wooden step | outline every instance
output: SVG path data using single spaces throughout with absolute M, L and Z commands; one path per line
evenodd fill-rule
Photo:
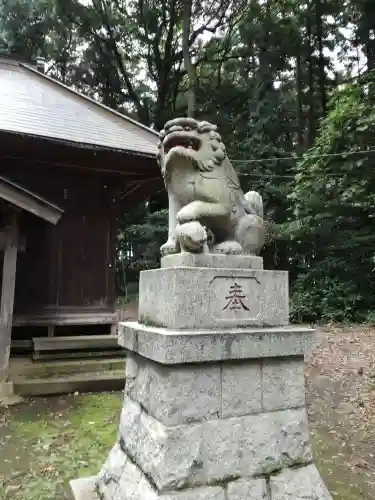
M 37 362 L 50 361 L 57 360 L 55 361 L 70 360 L 87 360 L 92 359 L 99 360 L 108 357 L 119 356 L 125 357 L 126 354 L 124 350 L 114 349 L 104 351 L 102 350 L 91 350 L 69 351 L 55 351 L 33 352 L 32 357 L 33 361 Z
M 117 335 L 82 335 L 78 336 L 35 337 L 32 339 L 35 351 L 42 351 L 73 350 L 92 349 L 115 348 L 119 348 Z
M 30 350 L 33 348 L 33 344 L 32 339 L 12 339 L 11 344 L 11 349 L 14 350 Z
M 23 379 L 19 378 L 14 381 L 14 391 L 17 395 L 25 397 L 36 396 L 41 396 L 67 394 L 76 392 L 83 393 L 88 392 L 117 391 L 124 390 L 125 381 L 124 370 L 117 370 L 101 373 L 82 373 L 57 377 L 34 379 Z
M 16 358 L 11 358 L 9 369 L 9 376 L 12 381 L 20 378 L 41 378 L 60 377 L 66 375 L 71 375 L 79 373 L 88 373 L 97 372 L 99 373 L 116 370 L 125 370 L 125 359 L 119 356 L 113 357 L 113 352 L 110 357 L 103 359 L 88 359 L 66 360 L 56 360 L 52 362 L 41 361 L 36 363 L 29 358 L 22 357 Z
M 108 356 L 120 355 L 124 355 L 124 351 L 118 343 L 118 335 L 94 335 L 86 336 L 82 335 L 80 336 L 48 337 L 35 337 L 32 339 L 34 348 L 33 359 L 36 361 L 51 359 L 78 358 L 100 358 Z

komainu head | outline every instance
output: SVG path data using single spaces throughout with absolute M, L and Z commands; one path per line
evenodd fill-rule
M 198 121 L 192 118 L 181 117 L 167 122 L 164 128 L 160 133 L 160 138 L 158 159 L 162 172 L 163 177 L 167 177 L 173 164 L 178 161 L 189 162 L 198 170 L 202 172 L 206 171 L 210 171 L 221 164 L 226 157 L 226 150 L 216 126 L 205 121 Z

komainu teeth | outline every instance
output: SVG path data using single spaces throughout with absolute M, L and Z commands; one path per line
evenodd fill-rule
M 175 125 L 171 127 L 170 128 L 168 132 L 169 133 L 175 132 L 179 132 L 184 130 L 182 126 Z

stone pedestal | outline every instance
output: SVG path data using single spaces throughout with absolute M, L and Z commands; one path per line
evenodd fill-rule
M 90 491 L 102 500 L 275 500 L 332 500 L 313 462 L 305 404 L 304 355 L 312 346 L 314 331 L 308 328 L 288 325 L 287 273 L 279 273 L 262 270 L 258 259 L 241 258 L 242 270 L 230 264 L 240 256 L 215 259 L 216 269 L 205 265 L 212 256 L 199 256 L 199 267 L 194 267 L 194 256 L 181 255 L 163 260 L 161 270 L 143 272 L 140 287 L 140 322 L 120 324 L 119 342 L 127 351 L 125 393 L 117 440 L 98 476 L 92 479 Z M 184 258 L 191 266 L 183 266 Z

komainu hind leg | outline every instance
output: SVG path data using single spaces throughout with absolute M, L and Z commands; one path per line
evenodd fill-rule
M 241 244 L 237 241 L 233 240 L 229 240 L 213 245 L 210 250 L 212 254 L 213 253 L 228 254 L 226 255 L 233 254 L 238 255 L 243 254 L 243 250 Z
M 246 214 L 238 220 L 235 233 L 236 238 L 240 243 L 244 253 L 256 255 L 259 253 L 265 242 L 265 227 L 263 217 L 263 201 L 261 195 L 255 191 L 249 191 L 244 195 L 245 199 L 245 210 Z
M 236 229 L 236 238 L 240 243 L 243 249 L 243 253 L 255 255 L 258 255 L 265 242 L 265 228 L 263 219 L 256 215 L 247 214 L 240 219 L 239 220 Z

